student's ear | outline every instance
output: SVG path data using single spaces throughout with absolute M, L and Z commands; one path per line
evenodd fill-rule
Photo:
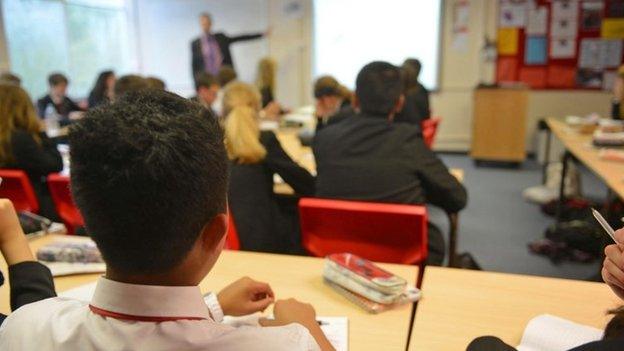
M 222 245 L 223 240 L 224 241 L 227 230 L 228 224 L 228 215 L 225 213 L 219 213 L 208 223 L 204 227 L 201 234 L 201 238 L 203 246 L 206 251 L 213 251 Z
M 405 103 L 405 96 L 402 94 L 401 94 L 396 102 L 394 107 L 391 113 L 388 118 L 390 120 L 388 121 L 393 121 L 396 114 L 402 111 Z
M 353 94 L 352 102 L 351 103 L 352 107 L 354 110 L 358 110 L 360 107 L 360 103 L 359 99 L 357 95 Z

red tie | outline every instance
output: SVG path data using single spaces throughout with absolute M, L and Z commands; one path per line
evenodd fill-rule
M 110 311 L 99 308 L 92 305 L 88 305 L 91 311 L 96 314 L 104 317 L 108 317 L 121 320 L 125 320 L 145 322 L 162 322 L 184 320 L 203 320 L 206 318 L 198 317 L 170 317 L 140 316 L 124 314 Z

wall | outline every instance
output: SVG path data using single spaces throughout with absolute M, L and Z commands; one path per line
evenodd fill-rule
M 432 94 L 432 109 L 434 114 L 444 118 L 435 147 L 439 150 L 467 151 L 470 147 L 473 109 L 472 96 L 473 88 L 479 83 L 479 73 L 482 68 L 485 76 L 492 77 L 494 70 L 493 64 L 484 68 L 480 62 L 480 50 L 486 33 L 492 39 L 495 35 L 497 20 L 497 0 L 470 0 L 470 14 L 468 43 L 466 53 L 454 51 L 451 43 L 453 6 L 456 0 L 445 0 L 442 50 L 441 87 L 440 91 Z M 534 150 L 534 133 L 536 122 L 540 117 L 549 116 L 584 115 L 593 112 L 608 116 L 610 107 L 610 94 L 605 92 L 581 91 L 536 90 L 530 92 L 529 99 L 527 125 L 528 131 L 527 136 L 528 150 Z
M 155 75 L 165 80 L 169 89 L 186 96 L 194 95 L 194 89 L 191 70 L 191 61 L 190 42 L 200 35 L 199 14 L 205 11 L 213 15 L 213 32 L 222 31 L 231 36 L 247 33 L 265 32 L 268 27 L 268 0 L 185 0 L 181 1 L 163 0 L 135 0 L 135 18 L 137 37 L 137 49 L 139 57 L 139 71 L 146 75 Z M 241 79 L 251 82 L 255 79 L 255 71 L 258 60 L 268 54 L 268 41 L 263 39 L 233 44 L 231 48 L 236 68 Z
M 3 18 L 4 18 L 2 1 L 0 0 L 0 71 L 4 71 L 9 69 L 9 59 L 6 39 L 5 35 Z

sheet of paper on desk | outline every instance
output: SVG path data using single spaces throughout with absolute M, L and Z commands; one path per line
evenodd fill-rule
M 317 320 L 320 324 L 320 326 L 327 338 L 337 351 L 348 351 L 348 317 L 329 317 L 317 316 Z M 258 320 L 262 317 L 262 314 L 258 313 L 250 315 L 238 317 L 225 316 L 223 323 L 236 327 L 249 326 L 258 326 L 259 324 Z M 270 315 L 268 318 L 272 318 Z
M 603 331 L 595 328 L 578 324 L 552 315 L 545 314 L 533 318 L 528 324 L 526 328 L 520 344 L 517 348 L 518 351 L 561 351 L 568 350 L 587 343 L 601 339 Z

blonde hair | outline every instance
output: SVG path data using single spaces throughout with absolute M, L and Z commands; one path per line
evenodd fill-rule
M 271 57 L 265 57 L 259 61 L 258 65 L 256 82 L 256 86 L 260 89 L 265 88 L 269 88 L 273 92 L 275 88 L 276 62 Z
M 36 115 L 34 107 L 30 98 L 27 92 L 19 86 L 11 84 L 0 84 L 0 165 L 6 165 L 15 161 L 11 146 L 11 135 L 16 130 L 24 130 L 28 132 L 39 145 L 41 142 L 39 134 L 41 129 L 39 121 Z
M 228 84 L 225 88 L 223 99 L 223 110 L 226 117 L 224 124 L 225 136 L 225 144 L 228 155 L 230 159 L 242 164 L 253 164 L 262 161 L 266 155 L 266 150 L 260 141 L 260 130 L 258 121 L 261 104 L 261 99 L 258 90 L 251 85 L 241 82 L 235 81 Z

